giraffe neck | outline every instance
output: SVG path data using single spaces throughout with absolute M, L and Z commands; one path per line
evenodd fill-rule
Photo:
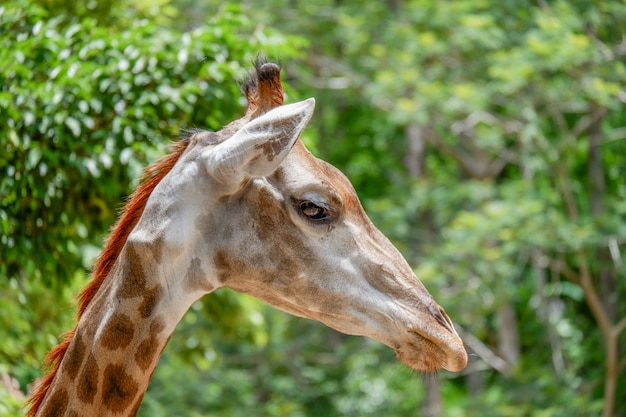
M 177 324 L 194 301 L 207 291 L 184 291 L 167 283 L 164 276 L 173 271 L 163 271 L 159 265 L 147 266 L 139 253 L 147 248 L 127 243 L 111 272 L 78 323 L 67 351 L 37 416 L 135 416 L 159 358 Z M 192 262 L 183 281 L 188 284 L 195 279 L 192 275 L 198 272 Z

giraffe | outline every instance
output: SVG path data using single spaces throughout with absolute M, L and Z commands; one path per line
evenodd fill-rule
M 194 130 L 174 145 L 170 153 L 146 169 L 142 182 L 130 197 L 94 265 L 91 282 L 80 292 L 76 325 L 47 356 L 51 371 L 39 380 L 30 401 L 28 416 L 134 416 L 139 408 L 151 376 L 175 326 L 195 300 L 224 286 L 253 296 L 291 314 L 317 320 L 343 333 L 371 337 L 393 348 L 402 362 L 417 371 L 462 370 L 468 362 L 463 344 L 444 310 L 436 303 L 399 252 L 367 217 L 349 180 L 336 167 L 314 157 L 298 138 L 314 113 L 315 99 L 284 105 L 279 66 L 260 58 L 242 88 L 249 105 L 244 116 L 216 132 Z

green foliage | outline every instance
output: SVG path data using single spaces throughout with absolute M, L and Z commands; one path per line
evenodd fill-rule
M 4 388 L 0 387 L 0 414 L 4 417 L 19 417 L 23 415 L 22 410 L 22 402 L 7 392 Z
M 61 17 L 49 18 L 49 13 L 37 4 L 24 0 L 15 0 L 0 6 L 0 153 L 0 311 L 3 339 L 0 345 L 0 363 L 9 364 L 24 386 L 36 376 L 36 367 L 63 329 L 69 329 L 72 315 L 68 300 L 77 290 L 74 282 L 84 283 L 84 270 L 89 267 L 107 229 L 114 221 L 119 204 L 137 182 L 143 167 L 163 153 L 166 145 L 186 128 L 203 127 L 216 130 L 242 112 L 242 104 L 235 80 L 241 78 L 259 50 L 293 57 L 296 51 L 285 38 L 269 30 L 260 30 L 235 7 L 228 8 L 207 22 L 203 29 L 182 33 L 164 28 L 145 20 L 119 31 L 112 31 L 89 17 L 63 25 Z M 231 315 L 236 324 L 239 309 Z
M 0 6 L 0 331 L 0 371 L 16 375 L 23 388 L 38 372 L 36 365 L 61 331 L 71 326 L 71 295 L 77 291 L 121 200 L 135 185 L 142 167 L 164 153 L 165 145 L 184 128 L 203 127 L 217 129 L 240 113 L 243 104 L 232 80 L 240 77 L 259 50 L 284 59 L 288 98 L 315 96 L 316 114 L 303 138 L 315 154 L 338 166 L 350 177 L 373 220 L 416 267 L 416 272 L 455 322 L 490 352 L 507 361 L 504 330 L 517 330 L 519 355 L 504 372 L 476 351 L 466 375 L 451 375 L 440 384 L 444 416 L 600 416 L 606 408 L 604 396 L 607 338 L 582 284 L 585 270 L 611 324 L 624 319 L 626 216 L 625 66 L 623 43 L 626 7 L 621 1 L 533 2 L 506 1 L 308 2 L 250 1 L 236 7 L 209 0 L 202 2 L 75 2 L 14 0 Z M 372 341 L 340 335 L 316 323 L 296 319 L 230 291 L 221 291 L 195 303 L 171 339 L 145 398 L 139 415 L 412 416 L 429 401 L 420 378 L 398 364 L 391 350 Z M 626 331 L 619 333 L 615 416 L 624 416 Z M 424 138 L 423 173 L 415 178 L 405 168 L 419 157 L 408 152 L 407 127 L 419 127 Z M 0 415 L 17 415 L 16 400 L 0 388 Z M 500 311 L 511 307 L 517 321 L 506 323 Z
M 47 15 L 55 17 L 61 26 L 66 26 L 87 19 L 92 19 L 96 21 L 98 26 L 106 27 L 112 30 L 124 29 L 132 25 L 133 21 L 148 19 L 156 23 L 163 25 L 171 24 L 178 14 L 178 9 L 170 4 L 170 0 L 117 0 L 76 2 L 69 0 L 33 0 L 32 2 L 38 5 L 45 10 Z

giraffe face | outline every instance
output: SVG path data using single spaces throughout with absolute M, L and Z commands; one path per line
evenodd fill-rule
M 312 156 L 298 140 L 293 149 L 287 140 L 282 151 L 276 140 L 270 139 L 266 146 L 274 157 L 271 169 L 267 170 L 268 158 L 266 150 L 259 156 L 260 145 L 236 147 L 249 149 L 252 155 L 247 157 L 244 151 L 222 153 L 210 163 L 224 162 L 224 155 L 237 155 L 241 172 L 229 163 L 226 168 L 213 166 L 210 170 L 220 184 L 231 184 L 219 210 L 220 224 L 212 227 L 223 240 L 217 243 L 213 253 L 214 270 L 219 284 L 256 297 L 280 309 L 296 315 L 320 321 L 337 330 L 349 334 L 369 336 L 393 348 L 404 363 L 416 370 L 433 371 L 442 368 L 458 372 L 466 365 L 467 357 L 463 345 L 446 313 L 432 298 L 399 252 L 367 217 L 349 180 L 336 168 Z M 285 126 L 285 123 L 264 123 L 265 126 Z M 260 136 L 252 129 L 247 129 L 255 137 Z M 238 133 L 247 131 L 245 125 Z M 240 188 L 233 191 L 234 183 Z

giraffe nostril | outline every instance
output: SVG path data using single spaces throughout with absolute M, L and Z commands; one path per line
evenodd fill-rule
M 450 319 L 443 308 L 436 304 L 433 304 L 429 310 L 434 317 L 440 324 L 453 333 L 457 333 L 456 332 L 453 325 Z

